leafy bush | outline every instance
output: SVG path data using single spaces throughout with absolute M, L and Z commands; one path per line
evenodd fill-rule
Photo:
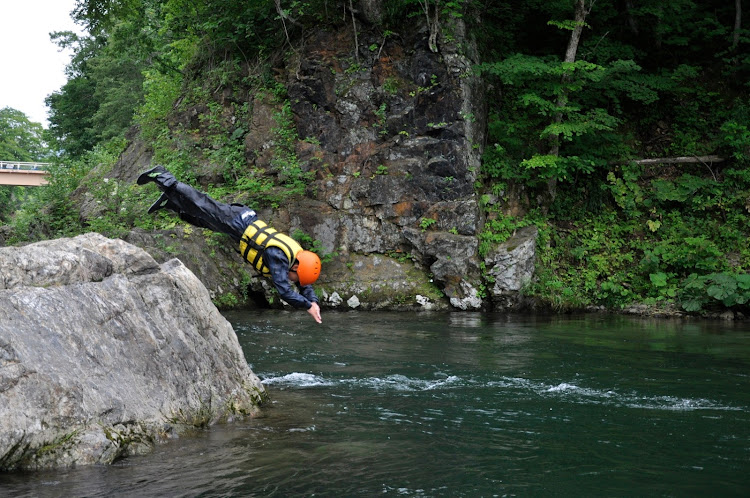
M 81 225 L 79 220 L 78 211 L 71 197 L 72 192 L 79 186 L 81 180 L 91 166 L 84 161 L 66 165 L 55 164 L 48 168 L 48 184 L 34 189 L 24 201 L 20 209 L 15 212 L 11 220 L 12 234 L 8 243 L 13 244 L 28 241 L 36 241 L 51 238 L 75 235 L 81 232 Z
M 681 305 L 686 311 L 698 312 L 711 307 L 715 307 L 719 304 L 724 307 L 731 308 L 746 305 L 750 300 L 750 274 L 713 273 L 706 275 L 691 274 L 685 281 L 679 294 Z
M 532 224 L 531 218 L 517 219 L 511 216 L 498 215 L 497 217 L 486 222 L 484 228 L 479 235 L 479 246 L 478 250 L 480 258 L 484 258 L 492 247 L 509 239 L 517 229 L 528 226 Z
M 733 158 L 740 164 L 745 164 L 750 163 L 750 128 L 745 124 L 741 124 L 733 120 L 725 122 L 721 127 L 722 137 L 723 143 L 730 153 Z

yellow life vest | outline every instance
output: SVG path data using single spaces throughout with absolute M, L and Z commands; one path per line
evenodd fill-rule
M 263 253 L 267 247 L 277 247 L 283 251 L 289 260 L 289 269 L 293 266 L 297 253 L 303 249 L 297 242 L 287 235 L 278 232 L 262 221 L 257 220 L 248 225 L 244 232 L 240 242 L 240 252 L 245 259 L 249 262 L 265 277 L 270 277 L 270 270 L 265 264 L 263 260 Z

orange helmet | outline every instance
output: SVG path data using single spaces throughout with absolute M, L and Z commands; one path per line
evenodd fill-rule
M 321 269 L 321 263 L 319 257 L 315 253 L 306 250 L 302 250 L 295 256 L 299 264 L 297 271 L 297 274 L 299 278 L 299 284 L 303 286 L 313 284 L 319 277 Z

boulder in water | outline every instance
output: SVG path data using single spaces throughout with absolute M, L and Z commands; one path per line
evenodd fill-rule
M 73 238 L 47 241 L 20 247 L 0 247 L 0 443 L 0 470 L 48 468 L 84 464 L 110 463 L 121 457 L 149 451 L 157 442 L 190 428 L 257 414 L 266 393 L 259 379 L 250 369 L 232 327 L 211 302 L 207 288 L 176 258 L 160 265 L 144 251 L 125 242 L 90 233 Z

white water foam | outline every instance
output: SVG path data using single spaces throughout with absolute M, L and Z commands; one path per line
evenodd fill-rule
M 261 374 L 262 384 L 273 385 L 281 385 L 297 387 L 321 387 L 339 385 L 359 386 L 378 390 L 389 389 L 400 391 L 421 391 L 437 389 L 450 386 L 454 386 L 461 383 L 461 379 L 457 376 L 448 376 L 444 378 L 428 380 L 428 379 L 412 378 L 398 374 L 391 375 L 384 377 L 368 377 L 360 379 L 355 378 L 329 379 L 309 373 L 294 372 L 285 375 L 275 374 Z
M 453 375 L 437 379 L 414 378 L 399 374 L 394 374 L 383 377 L 350 378 L 332 379 L 308 373 L 296 372 L 284 375 L 268 374 L 261 382 L 270 385 L 281 385 L 301 388 L 338 386 L 352 386 L 380 391 L 390 390 L 402 392 L 414 392 L 471 387 L 510 390 L 520 390 L 531 395 L 557 399 L 561 401 L 579 404 L 592 404 L 641 409 L 687 411 L 704 410 L 741 411 L 745 408 L 725 406 L 718 402 L 702 398 L 697 399 L 659 395 L 645 395 L 634 392 L 619 392 L 613 389 L 601 389 L 584 387 L 568 382 L 552 384 L 516 377 L 504 377 L 498 380 L 484 381 L 463 378 Z
M 361 379 L 349 379 L 346 383 L 372 388 L 377 390 L 392 389 L 399 391 L 423 391 L 437 389 L 461 383 L 461 379 L 456 376 L 450 376 L 445 378 L 429 380 L 427 379 L 411 378 L 403 375 L 395 374 L 383 378 L 377 377 L 372 377 Z
M 575 403 L 594 404 L 605 404 L 620 407 L 647 409 L 685 411 L 702 410 L 721 410 L 732 411 L 741 410 L 741 408 L 724 406 L 719 403 L 703 398 L 694 399 L 671 396 L 663 396 L 641 395 L 635 392 L 619 393 L 614 390 L 586 388 L 565 382 L 555 385 L 548 385 L 540 384 L 536 390 L 543 396 L 553 395 Z
M 297 387 L 311 387 L 330 386 L 334 383 L 321 377 L 312 374 L 297 372 L 292 373 L 280 376 L 275 376 L 271 374 L 267 377 L 261 379 L 263 384 L 292 386 Z
M 619 392 L 613 389 L 600 389 L 580 386 L 574 383 L 564 382 L 553 384 L 517 377 L 505 377 L 499 380 L 494 380 L 486 383 L 487 387 L 497 388 L 509 390 L 521 390 L 529 394 L 549 398 L 554 398 L 566 402 L 581 404 L 596 404 L 639 409 L 686 411 L 703 410 L 739 411 L 745 408 L 725 406 L 718 402 L 702 398 L 694 399 L 660 395 L 645 395 L 634 392 Z

